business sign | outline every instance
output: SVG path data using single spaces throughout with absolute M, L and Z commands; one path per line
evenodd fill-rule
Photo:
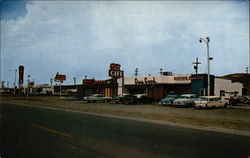
M 152 80 L 150 80 L 146 77 L 145 76 L 144 80 L 138 80 L 136 77 L 134 81 L 136 82 L 134 83 L 138 85 L 151 84 L 156 84 L 157 82 L 156 83 L 154 76 Z
M 106 80 L 100 80 L 88 79 L 84 79 L 83 82 L 83 84 L 107 84 L 110 83 Z
M 110 65 L 110 70 L 120 71 L 121 64 L 120 66 L 120 64 L 112 63 Z
M 109 76 L 111 76 L 113 78 L 120 78 L 124 76 L 124 71 L 120 70 L 121 65 L 120 64 L 112 63 L 111 62 L 109 72 Z
M 66 80 L 66 75 L 59 74 L 59 73 L 58 71 L 54 79 L 55 82 L 62 82 Z
M 175 75 L 174 80 L 191 80 L 191 76 L 176 76 Z
M 19 84 L 23 84 L 23 80 L 24 76 L 23 78 L 24 74 L 24 66 L 20 65 L 19 68 L 19 78 L 18 82 Z

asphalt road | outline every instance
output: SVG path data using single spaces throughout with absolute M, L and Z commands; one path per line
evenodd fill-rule
M 127 120 L 88 114 L 58 110 L 9 104 L 1 104 L 0 108 L 1 126 L 1 158 L 74 158 L 78 157 L 85 158 L 156 158 L 166 158 L 170 157 L 177 158 L 250 158 L 250 137 L 205 131 L 171 126 L 140 121 Z

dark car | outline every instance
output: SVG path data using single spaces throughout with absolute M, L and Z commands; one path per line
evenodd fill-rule
M 136 96 L 132 95 L 127 95 L 123 97 L 123 103 L 126 104 L 137 104 L 137 100 L 138 101 Z
M 239 96 L 238 99 L 237 99 L 239 103 L 248 104 L 250 104 L 250 97 L 248 96 Z
M 131 95 L 129 94 L 125 93 L 127 94 L 121 94 L 117 96 L 112 98 L 112 102 L 114 103 L 118 103 L 116 104 L 120 103 L 124 103 L 124 97 L 128 96 L 126 95 Z

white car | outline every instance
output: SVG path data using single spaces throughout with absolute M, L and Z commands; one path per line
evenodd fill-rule
M 202 96 L 196 101 L 195 102 L 195 107 L 200 108 L 211 108 L 222 107 L 226 107 L 228 105 L 228 101 L 226 100 L 221 100 L 219 96 Z
M 174 100 L 173 105 L 177 106 L 178 107 L 192 107 L 194 104 L 195 99 L 196 101 L 196 95 L 194 94 L 182 94 L 178 99 Z

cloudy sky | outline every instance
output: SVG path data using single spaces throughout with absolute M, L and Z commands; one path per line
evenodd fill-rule
M 67 75 L 67 80 L 65 84 L 73 83 L 73 77 L 77 78 L 79 84 L 86 74 L 89 78 L 102 79 L 107 79 L 109 64 L 113 62 L 121 64 L 122 68 L 125 72 L 125 76 L 133 76 L 135 68 L 139 68 L 139 75 L 158 75 L 160 67 L 165 71 L 170 71 L 176 74 L 189 74 L 195 72 L 192 64 L 198 56 L 202 63 L 199 68 L 199 72 L 204 73 L 208 70 L 206 62 L 207 56 L 205 43 L 199 43 L 199 38 L 210 37 L 210 55 L 215 59 L 211 61 L 211 73 L 215 75 L 224 75 L 232 73 L 244 72 L 249 63 L 249 1 L 189 1 L 185 2 L 171 1 L 119 1 L 119 2 L 107 1 L 1 1 L 1 79 L 13 83 L 14 79 L 14 70 L 20 65 L 24 65 L 25 69 L 25 80 L 27 80 L 27 74 L 31 74 L 31 79 L 35 79 L 36 84 L 49 83 L 51 77 L 55 77 L 56 71 Z

